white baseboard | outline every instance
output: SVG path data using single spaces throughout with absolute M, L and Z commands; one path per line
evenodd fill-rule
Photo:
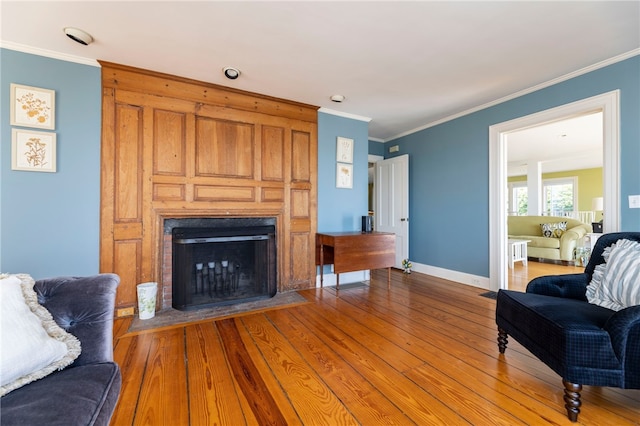
M 413 271 L 475 287 L 490 290 L 490 280 L 489 278 L 446 269 L 413 262 Z M 370 279 L 370 270 L 351 272 L 340 274 L 340 283 L 344 284 L 356 282 L 367 281 Z M 324 273 L 324 286 L 336 286 L 336 273 Z M 316 275 L 316 287 L 320 287 L 320 276 Z
M 340 284 L 345 284 L 370 280 L 370 270 L 364 270 L 360 271 L 341 273 L 340 276 Z M 336 286 L 336 273 L 323 274 L 323 286 Z M 320 277 L 319 273 L 316 277 L 316 287 L 319 288 L 320 286 Z
M 446 269 L 428 265 L 420 264 L 412 261 L 414 271 L 422 273 L 444 279 L 461 283 L 467 285 L 484 289 L 490 290 L 490 280 L 489 278 Z

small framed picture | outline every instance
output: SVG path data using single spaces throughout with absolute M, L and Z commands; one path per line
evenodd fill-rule
M 43 172 L 56 172 L 56 133 L 32 131 L 19 129 L 12 129 L 12 170 L 32 171 Z
M 344 163 L 349 163 L 349 164 L 353 163 L 354 140 L 352 139 L 341 137 L 337 137 L 337 156 L 336 161 Z
M 352 178 L 353 170 L 353 164 L 337 163 L 336 188 L 352 188 L 353 184 L 353 176 Z
M 10 111 L 11 121 L 11 125 L 46 129 L 55 130 L 55 91 L 47 89 L 33 87 L 15 84 L 10 84 L 11 98 Z

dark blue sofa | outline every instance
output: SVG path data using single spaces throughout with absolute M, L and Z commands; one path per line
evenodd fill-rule
M 86 277 L 63 277 L 36 281 L 34 288 L 38 296 L 39 303 L 48 309 L 57 323 L 80 340 L 82 349 L 81 354 L 70 366 L 15 390 L 0 398 L 0 422 L 3 426 L 18 425 L 108 425 L 117 402 L 121 386 L 121 375 L 119 367 L 113 360 L 113 325 L 116 289 L 120 278 L 112 273 Z
M 588 302 L 585 293 L 596 266 L 605 262 L 602 256 L 603 250 L 620 239 L 640 241 L 640 232 L 606 234 L 599 238 L 584 273 L 541 277 L 532 280 L 527 286 L 526 293 L 504 290 L 498 292 L 496 310 L 499 352 L 505 354 L 508 336 L 512 337 L 563 378 L 564 390 L 564 399 L 568 417 L 571 421 L 577 421 L 581 406 L 580 393 L 583 385 L 616 387 L 630 389 L 640 389 L 640 305 L 628 307 L 617 312 Z

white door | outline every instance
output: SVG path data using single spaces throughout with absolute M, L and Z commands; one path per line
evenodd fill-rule
M 396 234 L 396 257 L 395 264 L 396 268 L 402 268 L 402 260 L 409 258 L 409 240 L 408 193 L 409 159 L 408 154 L 389 159 L 375 162 L 375 182 L 374 187 L 375 195 L 374 218 L 375 223 L 374 230 L 382 232 L 391 232 Z

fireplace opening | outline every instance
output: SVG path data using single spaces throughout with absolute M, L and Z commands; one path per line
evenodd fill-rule
M 188 310 L 243 302 L 272 297 L 276 294 L 277 288 L 275 218 L 206 218 L 204 219 L 186 219 L 188 226 L 177 226 L 172 228 L 172 307 L 179 310 Z

